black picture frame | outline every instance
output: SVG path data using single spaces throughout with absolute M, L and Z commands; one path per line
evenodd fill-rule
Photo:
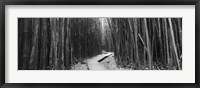
M 200 71 L 199 66 L 200 68 L 200 59 L 199 61 L 200 55 L 198 53 L 200 49 L 199 45 L 197 44 L 200 44 L 199 36 L 200 38 L 200 24 L 200 0 L 1 0 L 0 3 L 1 3 L 0 10 L 1 10 L 0 15 L 0 87 L 5 88 L 28 88 L 26 87 L 33 88 L 73 88 L 80 87 L 89 88 L 87 87 L 94 88 L 92 87 L 104 88 L 115 87 L 122 88 L 126 87 L 131 88 L 144 88 L 148 87 L 153 88 L 158 88 L 162 87 L 167 88 L 199 88 L 200 86 L 200 81 L 199 77 Z M 5 46 L 6 48 L 5 39 L 6 41 L 5 32 L 5 6 L 8 5 L 195 5 L 195 83 L 91 83 L 93 84 L 85 83 L 78 83 L 80 84 L 72 83 L 23 83 L 5 83 L 5 75 L 6 77 L 5 70 L 5 53 Z

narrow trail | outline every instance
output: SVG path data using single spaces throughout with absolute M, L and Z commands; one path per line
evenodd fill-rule
M 107 69 L 104 65 L 99 63 L 98 60 L 94 59 L 89 59 L 87 64 L 88 64 L 89 71 L 90 70 L 107 70 Z
M 111 52 L 107 52 L 107 53 L 99 55 L 96 56 L 92 58 L 87 60 L 87 64 L 89 68 L 89 70 L 109 70 L 104 63 L 109 61 L 107 59 L 108 58 L 110 58 L 106 56 L 111 56 L 115 54 Z M 106 57 L 106 60 L 105 58 L 103 57 Z

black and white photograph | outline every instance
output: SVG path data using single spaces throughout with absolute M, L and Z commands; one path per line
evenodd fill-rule
M 61 17 L 54 18 L 50 18 L 18 18 L 18 70 L 103 70 L 101 71 L 110 70 L 182 70 L 182 50 L 182 18 L 173 18 L 169 17 L 163 18 L 158 17 L 156 18 L 147 18 L 145 17 L 141 18 L 127 17 L 121 18 L 107 17 L 69 18 L 59 18 Z

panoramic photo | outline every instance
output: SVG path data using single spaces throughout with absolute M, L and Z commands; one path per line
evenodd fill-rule
M 182 70 L 182 18 L 114 18 L 107 18 L 18 18 L 18 70 L 104 70 L 170 70 Z

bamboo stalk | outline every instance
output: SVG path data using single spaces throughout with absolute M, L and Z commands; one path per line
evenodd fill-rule
M 181 70 L 178 58 L 177 49 L 176 44 L 175 46 L 175 42 L 173 30 L 171 19 L 172 18 L 168 18 L 170 28 L 170 32 L 172 41 L 173 48 L 175 53 L 176 63 L 179 71 L 180 68 Z
M 39 19 L 33 19 L 33 26 L 32 24 L 33 28 L 32 28 L 34 33 L 32 43 L 33 45 L 31 49 L 30 59 L 29 64 L 30 62 L 30 68 L 28 69 L 35 69 L 35 70 L 39 68 L 37 68 L 38 66 L 38 58 L 39 60 L 38 55 L 38 43 L 39 39 L 38 41 L 38 36 L 39 32 L 38 34 L 39 30 L 39 25 L 40 27 L 39 22 L 40 22 Z
M 144 23 L 144 28 L 146 36 L 146 40 L 147 48 L 148 62 L 148 66 L 151 71 L 152 69 L 152 57 L 150 51 L 150 43 L 149 38 L 148 29 L 147 25 L 146 18 L 143 19 Z

